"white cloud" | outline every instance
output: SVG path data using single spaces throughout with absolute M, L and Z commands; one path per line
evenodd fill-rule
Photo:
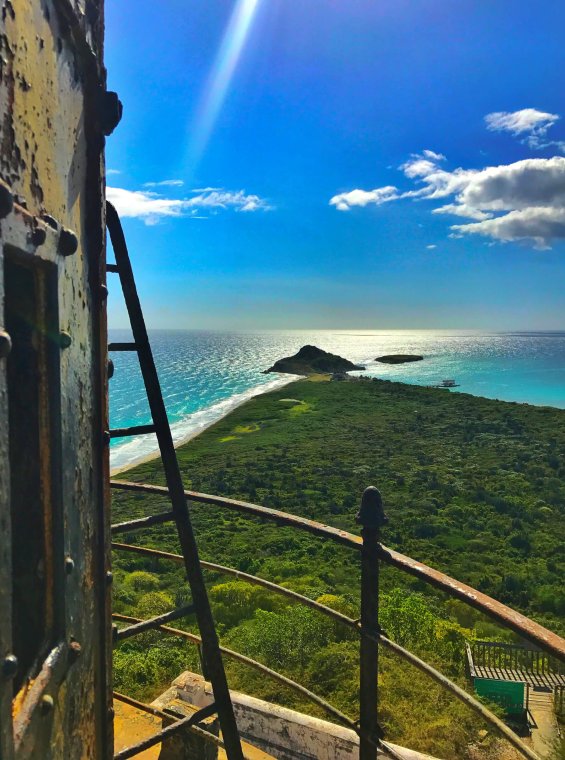
M 544 250 L 549 248 L 549 241 L 560 238 L 565 239 L 565 207 L 545 207 L 537 206 L 513 211 L 502 216 L 475 223 L 460 225 L 455 225 L 451 228 L 456 236 L 472 234 L 477 234 L 504 242 L 524 240 L 532 240 L 537 249 Z
M 344 193 L 333 196 L 329 201 L 330 205 L 334 205 L 339 211 L 347 211 L 356 206 L 364 207 L 370 204 L 379 205 L 399 198 L 397 188 L 393 186 L 385 186 L 370 191 L 366 191 L 357 189 Z
M 495 112 L 485 115 L 485 121 L 487 128 L 491 131 L 508 132 L 514 136 L 522 136 L 524 142 L 532 148 L 538 149 L 555 145 L 562 147 L 563 143 L 554 141 L 546 142 L 542 140 L 550 128 L 560 119 L 559 115 L 541 111 L 531 108 L 527 108 L 512 112 Z
M 250 212 L 262 210 L 268 210 L 272 208 L 266 200 L 252 194 L 246 194 L 243 190 L 235 191 L 204 191 L 193 197 L 182 199 L 169 199 L 150 191 L 132 191 L 121 188 L 107 187 L 107 198 L 116 208 L 121 217 L 137 218 L 142 219 L 147 225 L 155 224 L 163 218 L 187 216 L 193 218 L 203 218 L 198 215 L 204 212 L 214 212 L 218 209 L 232 209 L 239 212 Z
M 184 181 L 180 179 L 167 179 L 167 180 L 148 182 L 146 182 L 142 185 L 145 187 L 167 187 L 165 186 L 174 187 L 180 187 L 184 185 Z
M 423 155 L 427 158 L 437 161 L 447 160 L 446 159 L 446 158 L 443 154 L 435 152 L 431 150 L 427 149 L 423 150 Z
M 559 115 L 540 111 L 536 109 L 528 108 L 512 112 L 495 112 L 485 115 L 485 121 L 488 129 L 492 131 L 507 131 L 515 135 L 535 132 L 543 134 L 560 118 Z
M 493 214 L 482 211 L 478 209 L 469 207 L 461 203 L 459 204 L 447 204 L 437 208 L 432 211 L 433 214 L 450 214 L 461 217 L 477 220 L 481 220 L 491 218 Z
M 121 170 L 109 168 L 110 169 L 106 169 L 106 175 L 117 175 L 121 174 Z
M 189 192 L 194 193 L 204 193 L 216 191 L 222 191 L 225 189 L 220 187 L 207 186 L 207 187 L 196 188 L 192 188 Z
M 437 245 L 435 244 L 430 244 L 425 247 L 429 250 L 433 250 L 437 248 Z
M 428 200 L 451 199 L 448 203 L 431 210 L 435 214 L 450 214 L 475 221 L 472 223 L 455 225 L 451 228 L 456 236 L 471 234 L 481 234 L 495 241 L 531 241 L 538 248 L 548 247 L 553 240 L 565 238 L 563 218 L 565 214 L 565 157 L 531 158 L 505 165 L 487 167 L 481 170 L 457 168 L 449 172 L 438 164 L 445 159 L 438 153 L 434 159 L 429 150 L 419 154 L 414 154 L 400 168 L 406 177 L 416 183 L 415 188 L 403 192 L 391 186 L 365 191 L 359 189 L 333 197 L 330 203 L 340 210 L 348 210 L 354 205 L 365 206 L 369 203 L 379 204 L 399 199 Z

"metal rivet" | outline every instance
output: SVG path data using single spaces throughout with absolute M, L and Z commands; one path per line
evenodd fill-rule
M 71 230 L 65 228 L 61 229 L 58 246 L 58 252 L 64 256 L 69 256 L 74 254 L 78 248 L 78 239 L 75 233 Z
M 108 297 L 108 288 L 104 285 L 100 285 L 100 297 L 103 301 L 104 300 Z
M 81 644 L 77 641 L 71 641 L 69 644 L 69 657 L 73 662 L 80 657 L 82 650 Z
M 74 561 L 71 556 L 67 556 L 64 561 L 65 569 L 66 574 L 69 575 L 73 572 L 75 565 Z
M 72 338 L 70 334 L 66 332 L 61 331 L 59 335 L 59 345 L 61 349 L 69 348 L 72 342 Z
M 114 366 L 114 362 L 110 359 L 108 360 L 107 371 L 107 376 L 109 380 L 113 377 L 115 368 Z
M 2 676 L 7 679 L 11 679 L 16 675 L 18 668 L 18 660 L 16 656 L 12 654 L 8 654 L 4 659 L 2 665 Z
M 41 698 L 40 705 L 40 710 L 42 714 L 47 714 L 51 712 L 54 708 L 54 701 L 51 695 L 46 694 Z
M 45 243 L 47 235 L 45 230 L 40 227 L 36 227 L 32 233 L 31 238 L 33 245 L 37 247 L 42 245 Z
M 102 437 L 104 445 L 108 445 L 110 443 L 111 437 L 109 431 L 104 431 Z
M 112 638 L 113 642 L 117 642 L 118 638 L 118 626 L 115 624 L 113 624 L 112 627 Z
M 9 354 L 11 350 L 12 346 L 10 334 L 3 330 L 0 330 L 0 358 L 6 358 Z
M 0 219 L 4 218 L 10 214 L 13 209 L 14 201 L 13 195 L 10 190 L 6 184 L 0 181 Z
M 108 585 L 111 585 L 113 582 L 113 574 L 111 571 L 107 571 L 106 574 L 106 581 Z
M 53 229 L 58 230 L 59 225 L 56 219 L 50 215 L 48 214 L 42 214 L 41 219 Z

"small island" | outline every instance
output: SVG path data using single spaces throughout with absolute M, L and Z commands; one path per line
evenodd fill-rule
M 422 355 L 402 354 L 394 354 L 390 355 L 385 355 L 377 358 L 374 360 L 382 363 L 393 364 L 399 364 L 420 361 L 422 361 L 424 357 Z
M 295 355 L 278 360 L 272 367 L 264 371 L 265 374 L 273 372 L 293 374 L 306 376 L 316 374 L 341 373 L 353 370 L 365 370 L 363 366 L 357 365 L 348 360 L 310 345 L 305 345 Z

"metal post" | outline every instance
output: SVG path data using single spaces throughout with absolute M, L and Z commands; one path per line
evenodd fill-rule
M 361 556 L 361 629 L 371 635 L 378 635 L 380 631 L 378 619 L 379 589 L 379 572 L 380 528 L 388 521 L 383 510 L 381 494 L 375 487 L 371 486 L 364 491 L 356 520 L 362 527 L 361 533 L 363 541 Z M 377 714 L 378 700 L 378 644 L 363 635 L 360 642 L 360 745 L 359 760 L 376 760 L 378 740 L 382 737 L 382 732 L 378 724 Z

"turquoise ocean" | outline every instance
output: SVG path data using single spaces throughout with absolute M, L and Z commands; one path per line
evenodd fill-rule
M 282 386 L 294 377 L 261 373 L 278 359 L 293 354 L 303 345 L 311 344 L 366 366 L 364 375 L 419 385 L 430 385 L 449 378 L 459 383 L 459 387 L 444 393 L 463 392 L 494 399 L 565 408 L 565 332 L 536 332 L 490 333 L 447 331 L 371 331 L 351 330 L 234 332 L 180 330 L 150 332 L 150 338 L 175 442 L 179 442 L 199 432 L 254 395 Z M 112 428 L 144 424 L 151 422 L 136 354 L 113 354 L 115 373 L 110 382 L 110 419 Z M 118 468 L 131 464 L 151 454 L 156 448 L 155 436 L 149 435 L 134 438 L 112 440 L 111 467 Z M 392 353 L 413 353 L 425 356 L 422 362 L 391 366 L 375 362 L 376 357 Z M 124 341 L 132 338 L 127 330 L 111 330 L 109 340 Z

